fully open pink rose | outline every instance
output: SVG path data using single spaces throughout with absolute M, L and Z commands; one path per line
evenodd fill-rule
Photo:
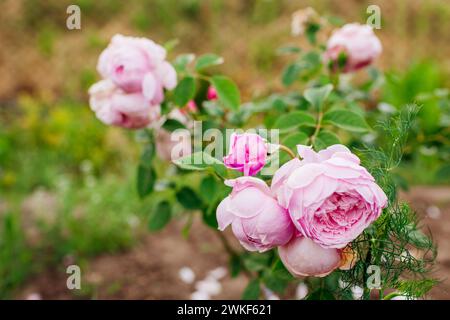
M 302 235 L 312 240 L 325 248 L 343 248 L 353 240 L 381 214 L 382 210 L 387 204 L 387 197 L 380 187 L 375 183 L 374 179 L 366 169 L 360 165 L 360 159 L 350 152 L 348 148 L 342 145 L 334 145 L 317 153 L 307 146 L 298 145 L 298 153 L 304 159 L 300 161 L 292 160 L 281 167 L 275 175 L 272 184 L 272 191 L 277 197 L 279 204 L 288 210 L 294 224 Z
M 229 153 L 223 160 L 225 165 L 229 168 L 237 170 L 244 173 L 247 177 L 248 175 L 252 176 L 258 173 L 265 165 L 267 156 L 267 145 L 261 136 L 253 133 L 235 134 L 233 133 L 230 138 L 230 148 Z
M 337 67 L 339 56 L 342 55 L 345 57 L 345 64 L 342 70 L 344 72 L 353 72 L 370 64 L 382 53 L 382 45 L 370 26 L 355 23 L 351 24 L 348 24 L 339 29 L 334 31 L 327 43 L 327 48 L 325 54 L 325 60 L 332 62 L 333 67 Z
M 280 258 L 285 266 L 294 277 L 307 276 L 324 277 L 330 273 L 341 265 L 341 254 L 339 249 L 329 248 L 324 248 L 307 238 L 301 236 L 292 238 L 290 242 L 278 248 Z
M 174 68 L 165 60 L 166 56 L 166 52 L 163 47 L 146 38 L 128 37 L 118 34 L 113 37 L 110 44 L 102 53 L 99 58 L 97 68 L 100 74 L 106 79 L 110 79 L 120 88 L 128 93 L 142 92 L 145 97 L 150 100 L 152 104 L 160 104 L 164 99 L 163 88 L 172 89 L 176 86 L 177 78 Z
M 263 252 L 277 246 L 285 244 L 291 239 L 295 230 L 285 209 L 278 205 L 269 188 L 264 181 L 253 177 L 240 177 L 240 178 L 224 181 L 227 185 L 233 187 L 232 193 L 220 203 L 217 209 L 217 218 L 219 229 L 223 231 L 231 223 L 233 232 L 240 242 L 247 250 Z
M 127 93 L 115 86 L 113 82 L 109 80 L 103 80 L 96 83 L 89 89 L 91 109 L 95 112 L 97 117 L 105 124 L 118 126 L 130 129 L 136 129 L 145 127 L 158 118 L 160 114 L 160 105 L 152 105 L 141 93 Z

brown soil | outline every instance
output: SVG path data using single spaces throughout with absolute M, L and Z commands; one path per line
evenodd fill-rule
M 112 255 L 103 255 L 98 257 L 81 267 L 82 277 L 82 291 L 71 291 L 67 289 L 66 284 L 67 275 L 64 268 L 47 270 L 31 279 L 17 297 L 21 299 L 29 297 L 32 293 L 37 293 L 44 299 L 62 299 L 85 298 L 91 297 L 99 299 L 189 299 L 191 294 L 195 289 L 195 285 L 182 282 L 177 274 L 181 267 L 190 267 L 196 275 L 196 281 L 204 279 L 209 271 L 221 266 L 227 267 L 228 262 L 221 243 L 212 230 L 205 226 L 199 221 L 194 222 L 190 236 L 187 240 L 182 236 L 182 224 L 174 221 L 161 232 L 147 235 L 143 240 L 130 251 Z M 228 275 L 221 283 L 223 287 L 221 293 L 213 298 L 224 299 L 238 299 L 246 284 L 245 276 L 231 279 Z
M 173 221 L 166 229 L 156 234 L 149 234 L 136 246 L 130 251 L 113 255 L 104 255 L 93 259 L 82 267 L 82 294 L 76 291 L 69 291 L 66 287 L 67 276 L 62 269 L 47 270 L 31 279 L 18 294 L 17 298 L 26 298 L 33 293 L 37 293 L 44 299 L 67 299 L 91 297 L 101 299 L 189 299 L 191 293 L 195 290 L 194 285 L 183 284 L 178 275 L 179 269 L 185 266 L 192 268 L 196 275 L 196 280 L 203 279 L 209 271 L 219 266 L 227 266 L 227 258 L 220 241 L 211 230 L 196 221 L 193 226 L 189 239 L 185 240 L 181 234 L 182 224 Z M 443 281 L 427 296 L 431 299 L 450 299 L 450 282 L 446 280 L 450 274 L 450 244 L 448 235 L 450 234 L 450 187 L 416 187 L 402 197 L 411 201 L 414 207 L 423 218 L 422 225 L 430 228 L 439 248 L 436 270 L 434 275 Z M 222 293 L 212 298 L 225 299 L 239 299 L 247 281 L 244 276 L 232 279 L 228 276 L 221 282 L 223 286 Z M 438 213 L 430 211 L 430 206 L 436 206 L 441 209 Z

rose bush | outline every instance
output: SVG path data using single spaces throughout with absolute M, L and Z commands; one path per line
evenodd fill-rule
M 141 129 L 137 135 L 143 148 L 137 171 L 137 190 L 140 197 L 153 196 L 154 202 L 149 219 L 149 230 L 160 230 L 175 216 L 188 217 L 183 232 L 188 237 L 194 213 L 200 213 L 202 220 L 218 234 L 230 256 L 230 274 L 235 276 L 242 272 L 251 279 L 243 297 L 253 299 L 261 297 L 262 289 L 269 289 L 281 294 L 285 293 L 287 287 L 303 279 L 312 291 L 307 298 L 348 298 L 355 286 L 364 287 L 363 298 L 370 299 L 372 290 L 378 290 L 382 299 L 386 290 L 395 289 L 411 297 L 423 295 L 434 283 L 432 279 L 421 280 L 434 258 L 428 259 L 427 252 L 435 254 L 433 242 L 419 230 L 415 216 L 406 204 L 399 204 L 396 195 L 396 182 L 394 172 L 401 160 L 402 151 L 417 108 L 409 107 L 396 114 L 384 126 L 393 142 L 385 145 L 367 144 L 367 136 L 382 133 L 371 128 L 371 119 L 365 106 L 376 97 L 373 93 L 378 87 L 380 72 L 368 72 L 369 81 L 361 85 L 351 83 L 351 77 L 342 85 L 340 74 L 366 70 L 382 52 L 381 43 L 368 25 L 349 24 L 331 32 L 329 23 L 310 10 L 296 14 L 297 35 L 305 34 L 311 49 L 303 50 L 293 45 L 279 51 L 296 57 L 287 65 L 280 79 L 287 90 L 242 103 L 238 86 L 228 77 L 218 74 L 216 68 L 224 59 L 214 54 L 205 54 L 199 57 L 192 54 L 179 55 L 170 64 L 166 59 L 166 49 L 150 40 L 117 35 L 99 57 L 98 70 L 103 79 L 89 89 L 91 108 L 103 123 L 131 129 Z M 228 145 L 223 144 L 223 133 L 229 128 L 245 128 L 250 127 L 267 128 L 278 134 L 273 142 L 272 136 L 255 133 L 232 133 Z M 382 278 L 380 288 L 374 289 L 367 284 L 367 269 L 374 264 L 380 267 Z M 246 251 L 238 251 L 222 233 L 230 224 L 232 233 Z M 402 280 L 403 273 L 416 276 L 421 279 Z M 326 44 L 320 43 L 319 32 L 325 32 Z M 410 254 L 411 247 L 421 251 L 421 256 Z M 202 122 L 199 132 L 194 120 Z M 199 136 L 206 138 L 200 141 L 191 139 Z

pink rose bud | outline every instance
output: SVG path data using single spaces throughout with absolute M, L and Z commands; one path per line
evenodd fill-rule
M 194 100 L 191 100 L 186 104 L 187 105 L 179 110 L 184 114 L 192 113 L 196 113 L 198 110 L 197 106 Z
M 111 80 L 121 89 L 128 93 L 134 93 L 142 91 L 145 97 L 150 100 L 152 104 L 159 104 L 163 101 L 164 97 L 163 89 L 172 89 L 176 86 L 177 78 L 176 72 L 172 65 L 165 60 L 166 56 L 166 50 L 161 46 L 148 39 L 144 38 L 128 37 L 118 34 L 113 37 L 109 45 L 101 54 L 98 61 L 97 68 L 103 78 Z
M 343 248 L 352 241 L 379 216 L 387 204 L 387 198 L 384 192 L 375 182 L 371 174 L 361 165 L 358 157 L 350 152 L 348 148 L 342 145 L 334 145 L 317 153 L 307 146 L 297 145 L 298 153 L 304 160 L 288 162 L 275 173 L 272 184 L 272 191 L 277 197 L 279 203 L 288 210 L 294 224 L 302 235 L 312 240 L 325 248 Z
M 267 146 L 262 137 L 256 134 L 252 133 L 237 134 L 233 133 L 230 138 L 230 149 L 228 155 L 223 158 L 224 163 L 226 167 L 237 170 L 244 173 L 246 176 L 250 175 L 251 176 L 255 175 L 265 166 L 267 155 Z
M 218 97 L 216 89 L 212 86 L 209 86 L 208 88 L 207 95 L 207 99 L 210 100 L 216 100 Z
M 354 23 L 352 24 L 348 24 L 339 29 L 335 30 L 327 42 L 327 48 L 325 52 L 325 60 L 331 63 L 334 69 L 339 68 L 344 72 L 353 72 L 369 65 L 382 53 L 382 45 L 370 26 Z M 341 57 L 343 58 L 343 66 L 339 66 Z
M 278 251 L 280 258 L 287 269 L 294 277 L 308 276 L 323 277 L 329 274 L 341 265 L 341 257 L 340 250 L 332 248 L 324 248 L 309 239 L 300 236 L 292 238 L 287 244 L 279 247 Z
M 158 119 L 160 114 L 160 105 L 151 105 L 149 101 L 140 93 L 126 93 L 117 87 L 109 80 L 103 80 L 94 84 L 89 90 L 90 98 L 89 102 L 92 110 L 96 113 L 97 118 L 107 125 L 112 125 L 130 129 L 136 129 L 146 127 L 152 122 Z
M 269 188 L 264 181 L 253 177 L 242 177 L 232 180 L 226 180 L 224 184 L 233 187 L 231 194 L 220 203 L 217 209 L 217 218 L 219 230 L 223 231 L 231 223 L 233 232 L 244 248 L 250 251 L 257 251 L 262 252 L 287 243 L 292 237 L 295 230 L 285 209 L 278 205 Z

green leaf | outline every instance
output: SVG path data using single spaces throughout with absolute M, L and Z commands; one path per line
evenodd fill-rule
M 233 278 L 239 275 L 239 274 L 241 270 L 241 262 L 240 257 L 236 255 L 232 255 L 230 258 L 229 264 L 230 272 L 231 277 Z
M 156 174 L 154 170 L 151 166 L 145 166 L 141 164 L 141 165 L 138 166 L 137 175 L 137 187 L 138 195 L 142 198 L 143 198 L 152 192 L 155 182 L 156 178 Z
M 176 197 L 179 203 L 185 208 L 189 210 L 193 210 L 202 208 L 203 206 L 202 200 L 197 195 L 194 190 L 188 187 L 183 187 L 176 193 Z
M 288 113 L 282 115 L 278 118 L 273 126 L 275 128 L 285 131 L 292 129 L 298 128 L 298 127 L 303 125 L 308 126 L 316 126 L 316 121 L 314 117 L 308 113 L 303 111 L 296 111 Z
M 240 93 L 238 88 L 234 82 L 230 79 L 224 76 L 213 76 L 211 81 L 218 94 L 219 100 L 228 108 L 234 110 L 238 110 L 240 105 Z
M 266 273 L 263 278 L 263 281 L 266 286 L 271 290 L 278 293 L 283 293 L 285 290 L 289 282 L 288 280 L 276 277 L 276 276 L 269 272 L 266 272 Z
M 255 300 L 259 299 L 260 293 L 260 283 L 259 279 L 254 279 L 250 281 L 244 291 L 242 297 L 243 300 Z
M 195 59 L 195 55 L 193 54 L 184 54 L 176 57 L 173 63 L 174 68 L 175 68 L 178 73 L 183 72 L 185 72 L 187 68 L 187 65 Z
M 302 69 L 301 65 L 297 63 L 293 63 L 289 65 L 283 70 L 282 77 L 282 81 L 283 85 L 288 86 L 295 82 L 298 78 Z
M 312 105 L 314 109 L 319 110 L 321 110 L 324 103 L 333 89 L 333 85 L 329 84 L 326 85 L 321 87 L 308 88 L 310 89 L 305 90 L 304 95 L 305 99 Z
M 366 132 L 370 130 L 370 129 L 364 118 L 359 114 L 349 110 L 343 109 L 334 109 L 325 113 L 323 119 L 323 124 L 332 124 L 338 127 L 349 131 L 358 132 Z
M 450 164 L 444 164 L 437 170 L 436 175 L 436 179 L 440 180 L 441 181 L 450 181 Z
M 278 49 L 277 50 L 277 54 L 281 55 L 292 54 L 300 53 L 302 49 L 296 46 L 292 45 L 293 46 L 285 46 Z
M 261 271 L 267 268 L 270 262 L 270 255 L 266 254 L 250 254 L 244 257 L 244 264 L 245 266 L 248 270 L 258 272 L 256 271 Z
M 198 58 L 195 65 L 195 69 L 196 71 L 200 71 L 208 67 L 221 64 L 225 61 L 224 60 L 223 58 L 215 54 L 204 54 Z
M 329 290 L 320 288 L 310 293 L 306 298 L 306 300 L 336 300 L 334 296 Z
M 280 278 L 286 280 L 291 280 L 294 278 L 291 274 L 286 268 L 280 259 L 278 258 L 272 268 L 271 273 L 278 278 Z
M 315 43 L 316 45 L 316 35 L 317 33 L 320 29 L 320 24 L 314 23 L 309 23 L 306 28 L 305 34 L 309 42 L 314 45 Z
M 169 52 L 173 50 L 179 43 L 179 39 L 172 39 L 164 43 L 164 45 L 163 45 L 165 49 Z
M 185 106 L 188 102 L 190 100 L 194 97 L 195 93 L 195 81 L 193 77 L 191 76 L 187 76 L 180 81 L 176 87 L 174 91 L 174 100 L 176 104 L 177 105 L 181 107 Z
M 336 144 L 340 144 L 341 142 L 338 136 L 332 132 L 327 130 L 321 130 L 314 141 L 314 145 L 316 150 L 321 150 L 326 148 L 329 146 Z
M 182 169 L 189 170 L 195 170 L 202 171 L 210 169 L 215 172 L 221 176 L 225 176 L 226 172 L 226 168 L 223 163 L 219 160 L 206 153 L 200 151 L 173 161 L 173 163 Z
M 173 119 L 167 119 L 162 126 L 162 128 L 168 131 L 172 132 L 178 129 L 181 129 L 186 128 L 184 124 L 183 124 L 177 120 Z
M 148 229 L 151 231 L 156 231 L 161 229 L 170 221 L 171 217 L 171 209 L 170 204 L 166 201 L 161 201 L 157 206 L 150 217 L 148 224 Z
M 154 157 L 155 153 L 155 146 L 153 140 L 152 142 L 146 145 L 143 150 L 140 159 L 140 165 L 141 165 L 146 168 L 151 168 L 152 166 L 152 161 Z
M 200 193 L 205 202 L 209 203 L 214 202 L 217 195 L 218 188 L 216 180 L 213 176 L 209 175 L 202 179 L 202 180 L 200 184 Z
M 216 229 L 218 228 L 218 224 L 216 216 L 216 213 L 217 207 L 219 203 L 217 202 L 212 204 L 202 211 L 202 218 L 205 224 L 214 229 Z

